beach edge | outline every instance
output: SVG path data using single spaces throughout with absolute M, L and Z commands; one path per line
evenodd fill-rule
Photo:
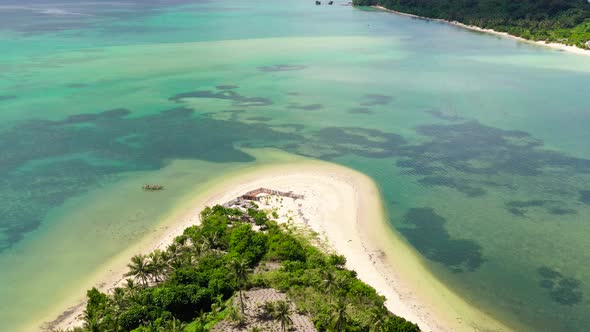
M 383 11 L 388 12 L 403 16 L 448 24 L 454 26 L 473 31 L 504 37 L 533 45 L 541 46 L 553 49 L 558 51 L 562 51 L 573 54 L 588 56 L 590 56 L 590 50 L 581 48 L 574 46 L 559 43 L 555 43 L 543 41 L 538 41 L 526 39 L 518 36 L 512 35 L 506 32 L 502 32 L 491 29 L 487 29 L 476 26 L 470 25 L 455 21 L 451 21 L 443 19 L 425 17 L 413 14 L 401 12 L 377 5 L 373 5 L 368 7 Z

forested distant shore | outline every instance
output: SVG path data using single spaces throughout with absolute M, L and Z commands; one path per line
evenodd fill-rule
M 409 0 L 353 0 L 353 4 L 359 6 L 380 6 L 392 10 L 424 17 L 448 20 L 506 33 L 531 40 L 565 44 L 582 48 L 590 48 L 590 3 L 586 0 L 523 0 L 519 1 L 507 0 L 439 0 L 431 1 Z

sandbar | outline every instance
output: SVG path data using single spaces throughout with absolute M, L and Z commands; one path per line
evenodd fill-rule
M 475 331 L 479 330 L 510 331 L 511 329 L 467 303 L 437 280 L 425 266 L 421 258 L 388 224 L 379 189 L 376 183 L 367 176 L 354 170 L 331 163 L 311 160 L 303 160 L 257 167 L 226 176 L 197 197 L 187 206 L 170 217 L 165 231 L 150 241 L 133 248 L 135 253 L 146 253 L 158 248 L 164 248 L 187 227 L 199 223 L 199 213 L 204 207 L 227 202 L 251 190 L 262 187 L 304 195 L 303 199 L 282 198 L 271 196 L 266 200 L 261 201 L 260 208 L 277 210 L 279 222 L 290 223 L 295 227 L 312 231 L 317 235 L 318 245 L 343 255 L 347 258 L 347 267 L 357 272 L 359 278 L 373 287 L 386 298 L 386 306 L 392 312 L 418 324 L 423 331 Z M 122 283 L 130 255 L 124 255 L 109 265 L 108 273 L 96 280 L 96 286 L 103 291 L 109 291 Z M 45 328 L 64 329 L 82 325 L 78 318 L 84 308 L 84 290 L 80 290 L 80 298 L 70 306 L 55 320 L 46 324 Z

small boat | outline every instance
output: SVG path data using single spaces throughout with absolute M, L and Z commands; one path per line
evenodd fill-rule
M 321 5 L 321 1 L 317 1 L 317 0 L 315 2 L 316 5 Z
M 329 1 L 328 4 L 329 5 L 333 5 L 334 2 L 333 1 Z
M 156 184 L 147 184 L 142 186 L 142 189 L 148 191 L 156 191 L 163 190 L 164 188 L 164 186 Z

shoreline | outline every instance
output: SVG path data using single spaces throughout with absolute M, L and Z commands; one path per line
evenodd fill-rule
M 95 285 L 103 291 L 111 290 L 123 281 L 127 263 L 132 254 L 149 252 L 166 246 L 187 227 L 198 222 L 198 214 L 205 206 L 224 203 L 255 188 L 264 187 L 304 194 L 305 198 L 300 201 L 286 202 L 281 214 L 284 222 L 293 222 L 300 227 L 311 229 L 322 236 L 321 242 L 347 258 L 347 267 L 357 272 L 359 278 L 370 285 L 387 298 L 386 305 L 390 311 L 419 325 L 423 331 L 472 331 L 482 327 L 499 331 L 510 331 L 507 327 L 465 302 L 442 284 L 425 268 L 417 254 L 388 226 L 379 190 L 373 180 L 363 174 L 345 167 L 325 162 L 304 160 L 254 167 L 225 176 L 169 218 L 163 232 L 139 246 L 134 246 L 108 265 L 108 272 L 97 279 Z M 84 310 L 84 299 L 80 296 L 76 303 L 69 306 L 51 322 L 45 324 L 45 328 L 64 329 L 81 325 L 76 318 Z M 299 212 L 286 218 L 293 211 Z M 78 292 L 83 296 L 85 289 Z
M 562 51 L 579 55 L 590 56 L 590 50 L 559 43 L 550 43 L 543 41 L 535 41 L 512 35 L 506 32 L 502 32 L 491 29 L 487 29 L 476 26 L 464 24 L 456 21 L 449 21 L 444 19 L 424 17 L 413 14 L 405 13 L 390 9 L 377 5 L 371 6 L 371 8 L 393 13 L 399 15 L 431 21 L 444 23 L 473 31 L 480 32 L 505 37 L 526 43 L 534 45 L 547 47 L 558 51 Z

